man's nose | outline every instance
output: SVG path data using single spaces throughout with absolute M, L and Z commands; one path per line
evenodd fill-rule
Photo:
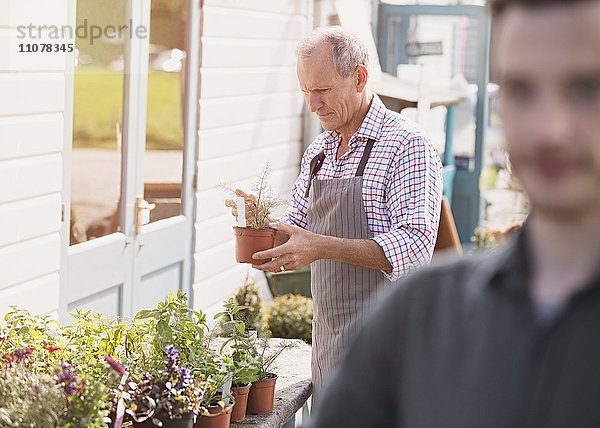
M 309 109 L 312 113 L 316 112 L 322 105 L 321 97 L 317 94 L 313 93 L 308 93 L 306 96 L 306 102 Z
M 534 120 L 532 137 L 539 144 L 551 146 L 558 146 L 570 143 L 570 139 L 573 137 L 572 132 L 574 124 L 574 119 L 573 114 L 568 103 L 563 100 L 547 98 L 537 106 L 537 114 Z

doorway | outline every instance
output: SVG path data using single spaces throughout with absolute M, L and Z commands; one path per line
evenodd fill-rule
M 153 306 L 170 291 L 191 292 L 194 213 L 194 181 L 196 160 L 199 27 L 199 0 L 116 0 L 109 3 L 92 0 L 76 0 L 76 27 L 87 26 L 91 32 L 76 40 L 73 93 L 73 134 L 68 146 L 70 162 L 65 161 L 70 219 L 69 236 L 63 239 L 68 248 L 61 275 L 60 315 L 63 319 L 76 308 L 88 309 L 121 317 L 131 317 L 141 309 Z M 92 28 L 99 28 L 102 34 L 94 40 L 93 33 Z

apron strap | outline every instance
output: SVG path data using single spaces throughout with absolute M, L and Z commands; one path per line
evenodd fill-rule
M 370 155 L 370 153 L 375 142 L 375 140 L 373 139 L 368 139 L 367 143 L 364 150 L 363 155 L 359 164 L 357 171 L 355 175 L 356 177 L 360 177 L 363 176 L 364 170 Z
M 305 193 L 305 198 L 308 198 L 311 185 L 313 180 L 322 166 L 325 158 L 325 154 L 323 150 L 316 155 L 312 158 L 310 165 L 310 171 L 309 178 L 307 186 Z M 375 139 L 368 139 L 361 159 L 355 176 L 360 177 L 363 175 L 365 167 L 369 158 L 372 148 L 375 142 Z
M 312 158 L 310 165 L 310 171 L 308 183 L 305 193 L 305 198 L 308 198 L 311 185 L 314 178 L 317 174 L 323 164 L 325 157 L 324 151 L 322 151 Z

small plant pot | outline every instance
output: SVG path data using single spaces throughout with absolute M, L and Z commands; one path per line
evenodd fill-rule
M 231 415 L 231 422 L 240 422 L 244 420 L 246 412 L 247 406 L 248 396 L 251 386 L 249 383 L 248 385 L 240 387 L 232 387 L 231 390 L 233 396 L 235 400 L 235 404 Z
M 197 418 L 195 423 L 193 424 L 193 428 L 228 428 L 230 423 L 231 414 L 235 405 L 230 405 L 222 409 L 220 406 L 214 406 L 208 407 L 209 415 L 200 414 Z
M 192 428 L 194 425 L 193 413 L 184 413 L 181 418 L 171 419 L 169 418 L 168 414 L 162 412 L 154 416 L 162 422 L 162 428 Z M 140 423 L 133 422 L 133 427 L 142 428 L 156 428 L 152 421 L 153 417 L 142 422 Z
M 273 410 L 275 386 L 277 378 L 277 375 L 270 373 L 270 378 L 253 382 L 248 397 L 247 410 L 245 411 L 249 414 L 265 414 L 269 413 Z
M 248 227 L 241 228 L 243 227 L 233 226 L 236 242 L 236 262 L 241 263 L 248 263 L 260 265 L 271 260 L 271 259 L 256 260 L 252 259 L 252 255 L 257 252 L 273 248 L 276 230 L 271 228 L 256 229 Z

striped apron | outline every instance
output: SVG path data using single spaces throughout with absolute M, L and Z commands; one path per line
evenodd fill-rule
M 313 298 L 312 369 L 313 395 L 318 394 L 323 385 L 342 358 L 357 327 L 358 321 L 375 302 L 379 294 L 383 294 L 383 289 L 391 284 L 380 271 L 330 260 L 317 260 L 311 264 L 311 290 Z M 311 163 L 311 171 L 307 191 L 308 196 L 307 229 L 317 234 L 354 239 L 368 239 L 373 236 L 369 229 L 362 197 L 362 188 L 363 174 L 374 140 L 370 139 L 367 143 L 355 176 L 353 178 L 313 180 L 324 159 L 324 153 L 317 154 Z

